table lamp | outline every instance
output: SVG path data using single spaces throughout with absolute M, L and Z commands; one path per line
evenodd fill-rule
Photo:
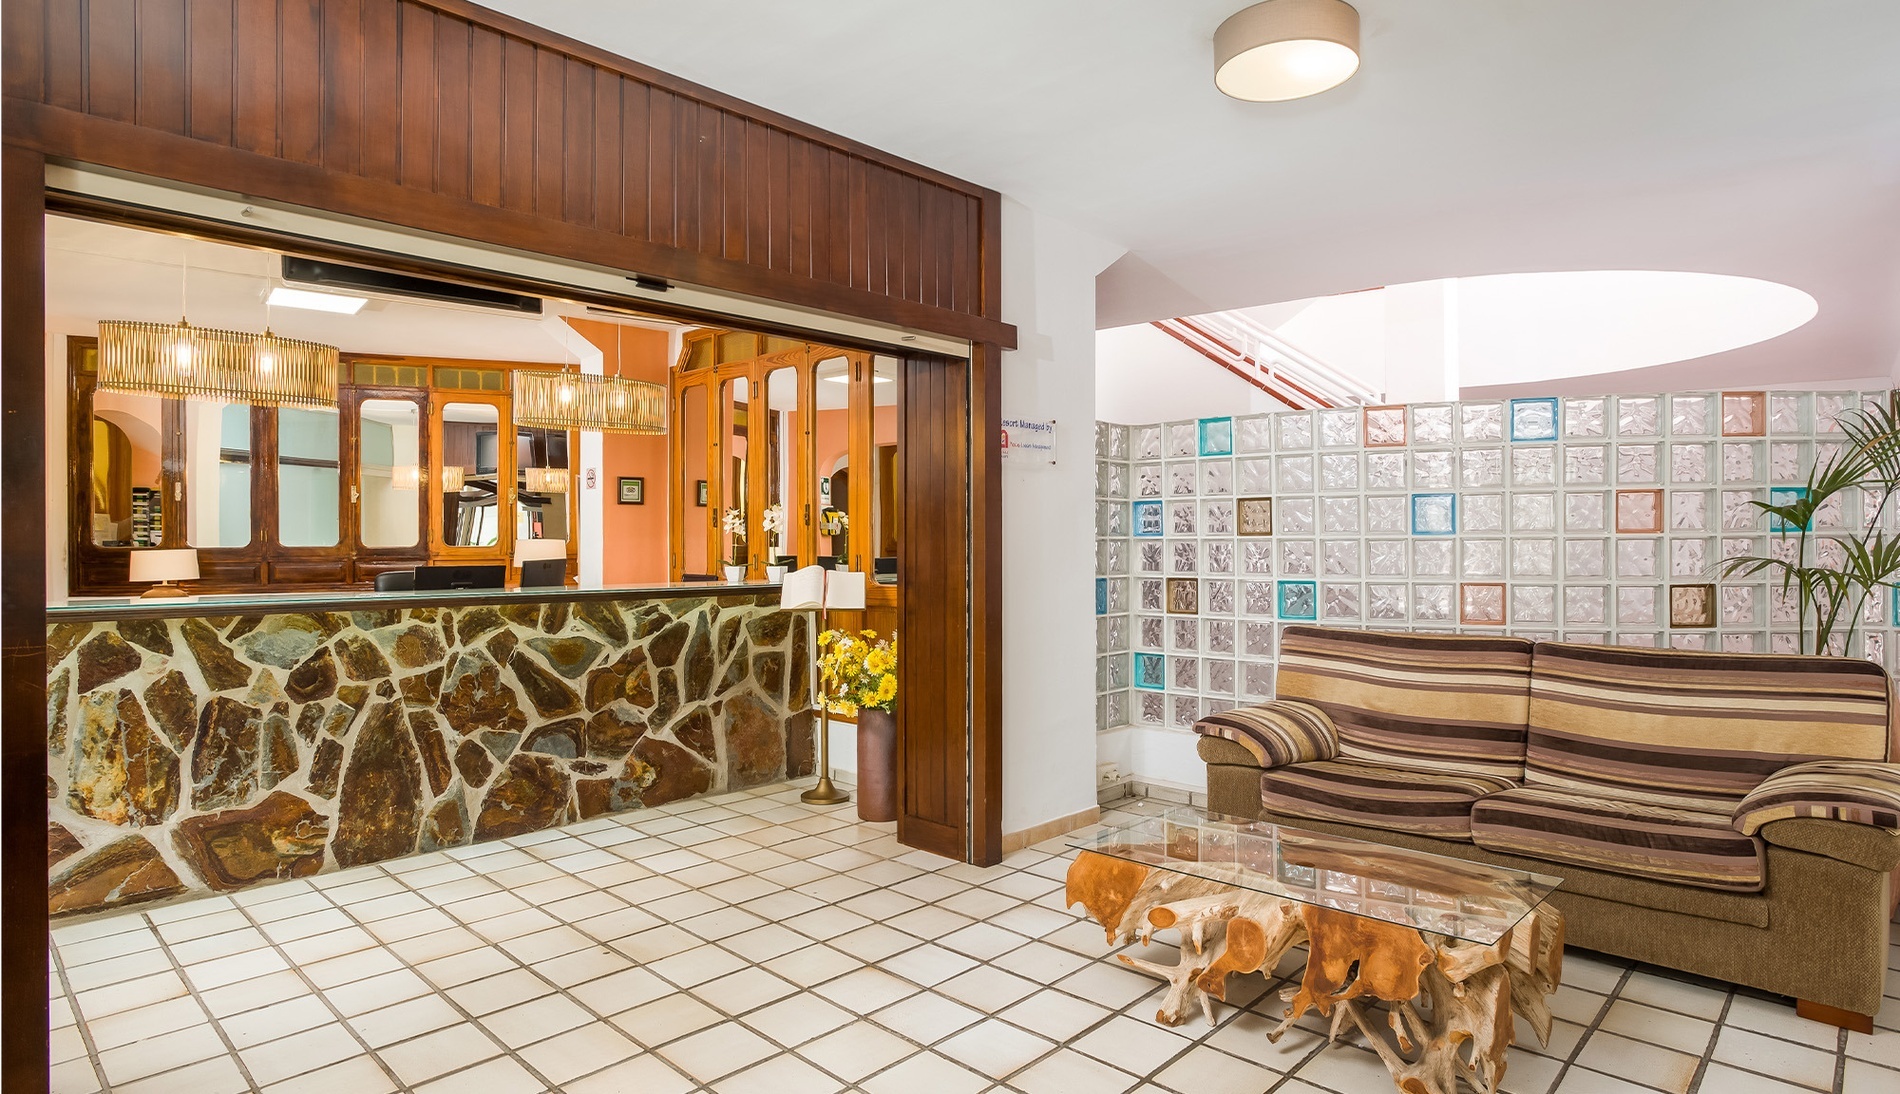
M 199 579 L 200 573 L 195 548 L 136 550 L 130 553 L 128 579 L 135 583 L 156 583 L 141 595 L 140 599 L 182 598 L 189 594 L 175 582 Z
M 828 629 L 828 610 L 862 610 L 865 606 L 866 576 L 863 572 L 829 571 L 817 566 L 810 566 L 788 575 L 781 587 L 781 610 L 817 612 L 814 622 L 822 629 Z M 820 695 L 817 680 L 818 647 L 814 631 L 811 643 L 812 695 L 817 696 L 821 715 L 819 732 L 818 781 L 812 789 L 801 795 L 801 801 L 814 804 L 839 804 L 850 800 L 850 795 L 836 788 L 829 776 L 829 697 Z

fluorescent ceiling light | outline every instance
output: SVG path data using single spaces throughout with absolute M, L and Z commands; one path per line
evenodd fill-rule
M 1320 93 L 1348 80 L 1359 69 L 1359 13 L 1343 0 L 1267 0 L 1237 12 L 1220 25 L 1214 36 L 1217 70 L 1214 79 L 1219 90 L 1232 97 L 1253 102 L 1287 101 Z
M 828 382 L 845 383 L 849 383 L 849 377 L 845 375 L 829 375 L 820 378 Z M 889 383 L 894 382 L 892 378 L 879 375 L 874 377 L 875 383 Z
M 271 291 L 268 300 L 269 305 L 352 315 L 361 310 L 368 303 L 367 298 L 311 291 L 283 286 L 274 286 Z

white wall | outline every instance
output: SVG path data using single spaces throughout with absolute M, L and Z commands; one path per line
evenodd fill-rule
M 1284 410 L 1286 406 L 1150 325 L 1142 324 L 1100 330 L 1094 334 L 1096 415 L 1099 420 L 1126 424 Z
M 1002 319 L 1018 327 L 1019 350 L 1002 354 L 1002 411 L 1004 418 L 1055 419 L 1057 428 L 1056 464 L 1005 463 L 1003 490 L 1003 831 L 1007 834 L 1090 809 L 1095 805 L 1094 606 L 1094 421 L 1098 418 L 1094 277 L 1123 253 L 1121 249 L 1005 198 L 1002 219 Z

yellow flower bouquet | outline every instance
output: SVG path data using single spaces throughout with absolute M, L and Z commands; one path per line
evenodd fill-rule
M 827 630 L 818 636 L 819 666 L 822 694 L 831 712 L 854 717 L 861 709 L 890 712 L 894 710 L 897 694 L 897 639 L 881 640 L 875 631 Z

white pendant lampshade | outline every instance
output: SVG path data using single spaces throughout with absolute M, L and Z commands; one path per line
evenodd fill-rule
M 1359 69 L 1359 12 L 1343 0 L 1267 0 L 1240 11 L 1223 22 L 1214 35 L 1217 89 L 1234 98 L 1256 102 L 1284 101 L 1313 95 L 1341 84 Z

